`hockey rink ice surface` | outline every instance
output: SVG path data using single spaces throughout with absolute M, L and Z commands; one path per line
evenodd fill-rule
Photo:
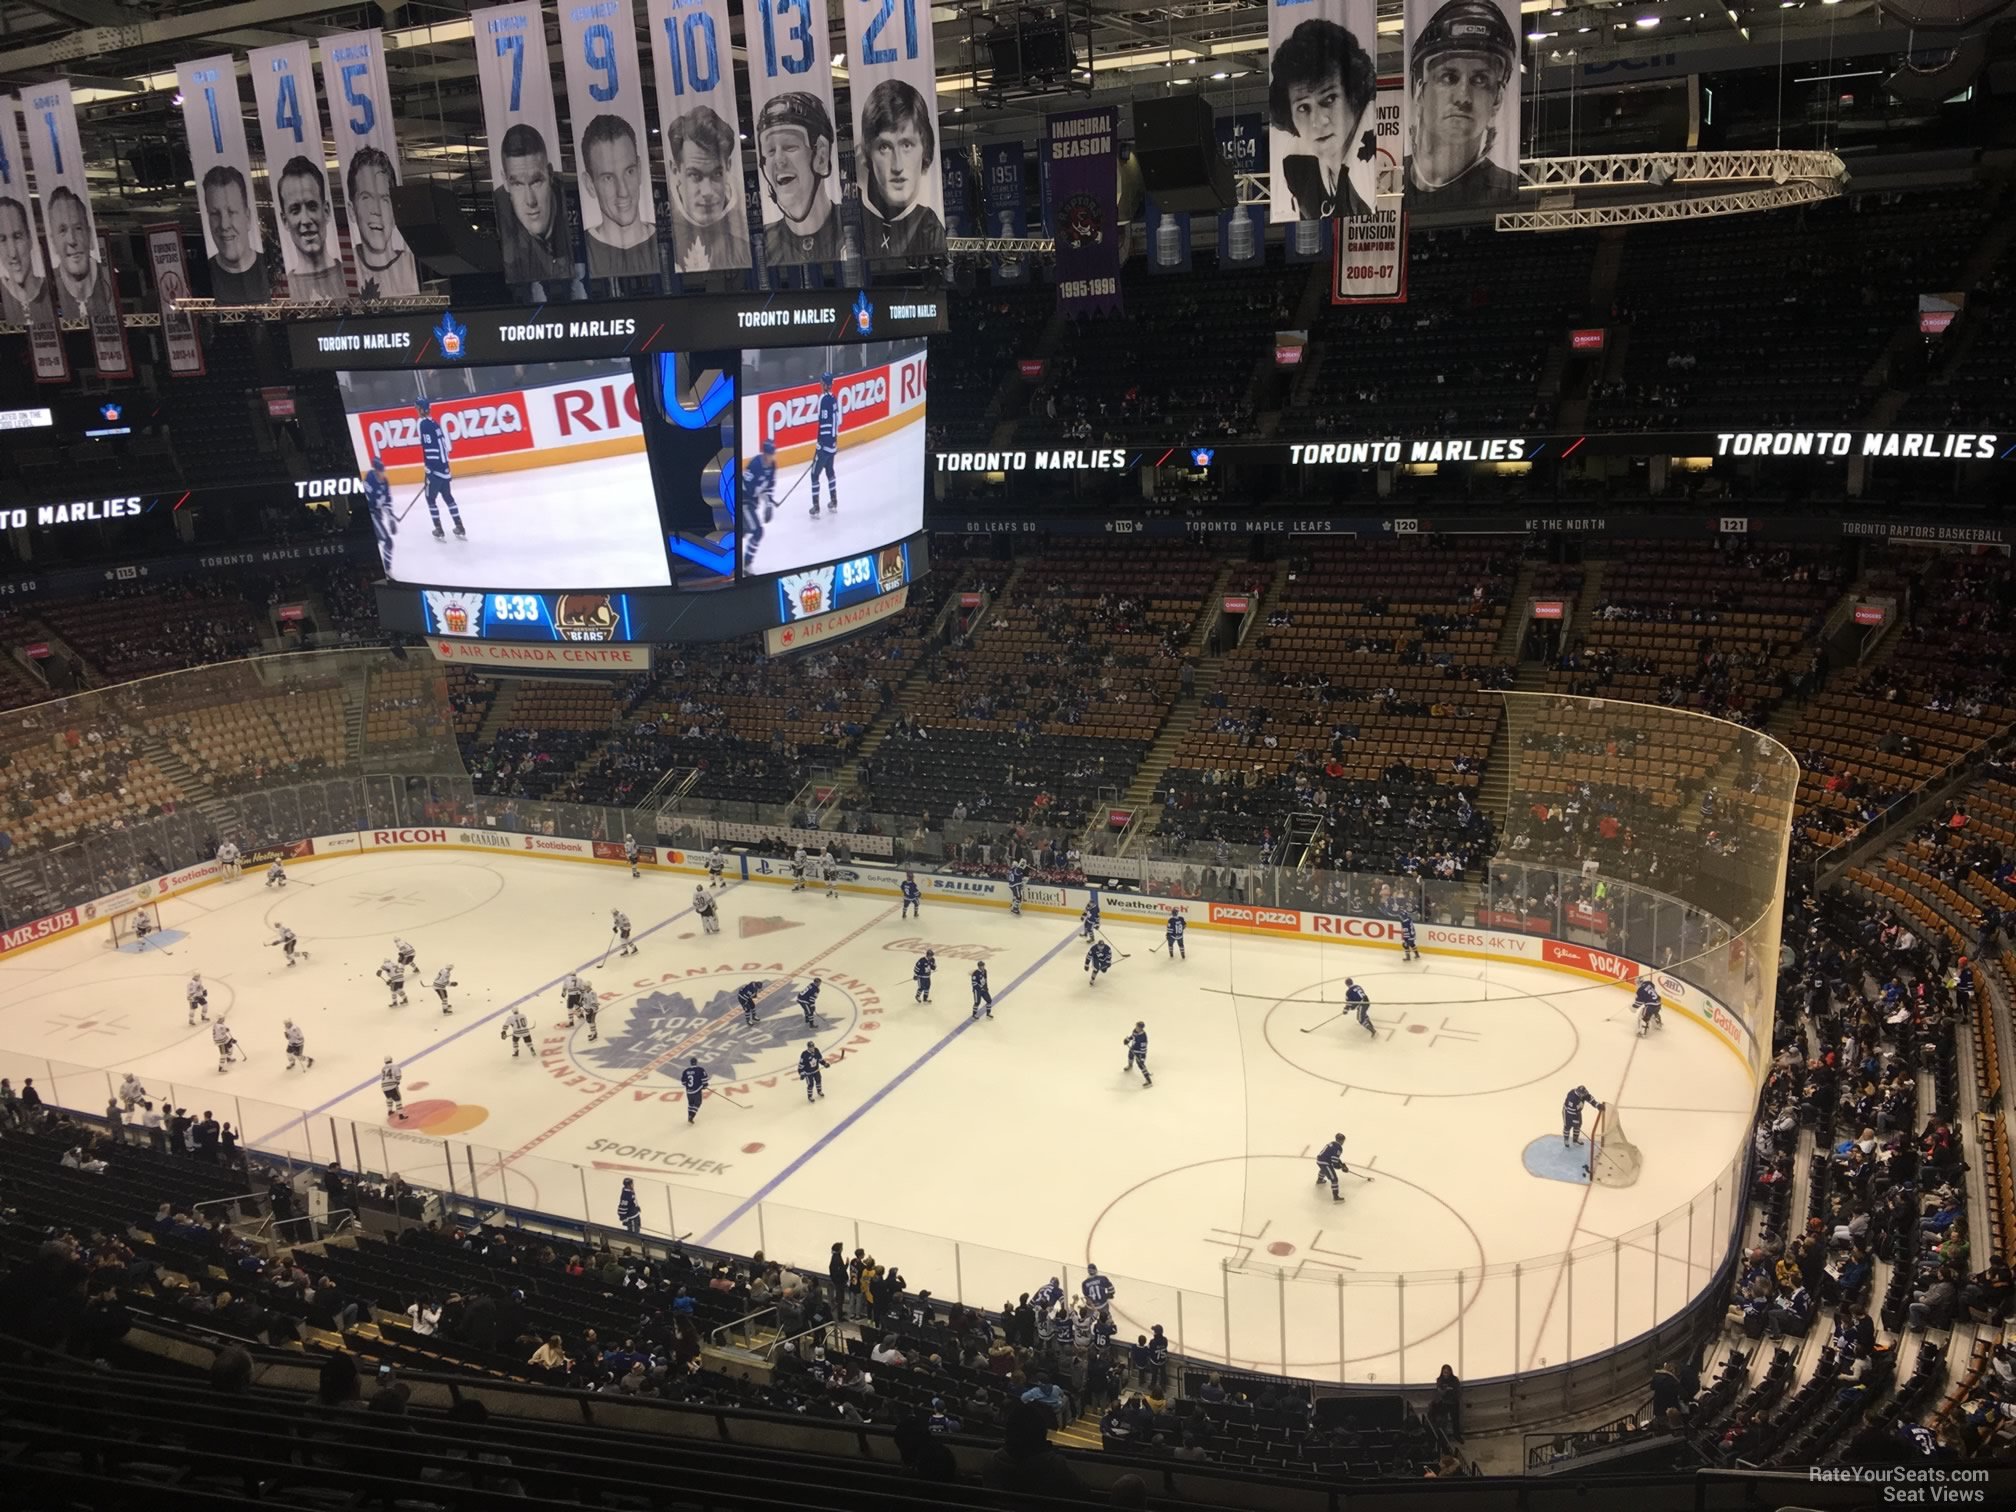
M 832 1240 L 900 1266 L 910 1286 L 991 1309 L 1057 1274 L 1074 1290 L 1088 1259 L 1115 1278 L 1123 1339 L 1160 1322 L 1188 1353 L 1338 1379 L 1391 1382 L 1422 1382 L 1447 1361 L 1472 1380 L 1560 1364 L 1638 1335 L 1708 1284 L 1730 1211 L 1612 1244 L 1711 1189 L 1747 1136 L 1751 1082 L 1726 1042 L 1669 1007 L 1664 1030 L 1639 1039 L 1621 987 L 1533 967 L 1286 940 L 1191 928 L 1188 962 L 1166 959 L 1159 929 L 1107 919 L 1115 970 L 1089 987 L 1074 919 L 926 900 L 922 919 L 899 920 L 896 900 L 745 880 L 719 892 L 722 933 L 704 937 L 691 910 L 693 876 L 469 853 L 386 852 L 297 865 L 284 893 L 252 873 L 163 902 L 161 944 L 112 951 L 100 926 L 0 962 L 0 1075 L 73 1067 L 42 1094 L 94 1114 L 126 1070 L 182 1105 L 232 1120 L 252 1147 L 352 1157 L 350 1125 L 410 1178 L 491 1198 L 613 1225 L 620 1179 L 638 1176 L 648 1230 L 785 1259 L 821 1275 Z M 1637 1185 L 1615 1189 L 1531 1174 L 1527 1146 L 1558 1136 L 1561 1098 L 1577 1082 L 1621 1106 L 1645 1165 Z M 804 980 L 816 969 L 826 981 L 815 1038 L 830 1061 L 824 1100 L 808 1104 L 794 1067 L 808 1034 L 786 989 L 767 993 L 759 1028 L 744 1028 L 732 994 L 748 978 Z M 198 969 L 250 1059 L 220 1075 L 207 1025 L 187 1026 L 183 984 Z M 556 982 L 583 969 L 599 992 L 601 1041 L 565 1027 Z M 1352 1167 L 1340 1204 L 1314 1182 L 1313 1153 L 1340 1129 Z M 418 948 L 403 1010 L 373 975 L 398 933 Z M 691 1052 L 711 1069 L 715 1089 L 690 1128 L 676 1077 Z M 389 1124 L 376 1076 L 385 1054 L 404 1065 L 408 1123 Z M 1154 1087 L 1123 1071 L 1121 1038 L 1146 1019 Z M 641 953 L 599 967 L 616 905 L 633 919 Z M 1376 1035 L 1337 1015 L 1347 973 L 1371 992 Z M 514 1003 L 532 1020 L 538 1054 L 514 1061 L 499 1030 Z M 914 1003 L 910 967 L 927 943 L 941 962 L 931 1005 Z M 972 1022 L 968 973 L 988 961 L 996 1017 Z M 304 1025 L 313 1069 L 285 1071 L 282 1019 Z M 295 929 L 310 957 L 290 971 L 269 941 L 276 919 Z M 443 962 L 456 967 L 455 1014 L 444 1017 L 426 983 Z M 1595 1263 L 1523 1263 L 1601 1245 Z
M 530 591 L 669 585 L 664 546 L 658 535 L 656 505 L 648 459 L 640 443 L 637 452 L 552 466 L 455 478 L 451 486 L 469 538 L 456 540 L 446 504 L 439 505 L 445 540 L 434 540 L 422 483 L 394 485 L 395 506 L 412 503 L 394 540 L 391 574 L 400 581 L 455 588 L 481 588 L 503 583 Z
M 914 422 L 890 434 L 842 446 L 835 458 L 835 474 L 842 503 L 837 516 L 830 510 L 826 480 L 821 478 L 821 514 L 811 516 L 811 463 L 779 466 L 775 489 L 778 505 L 749 568 L 761 574 L 779 573 L 873 551 L 921 529 L 925 460 L 925 428 L 921 409 Z

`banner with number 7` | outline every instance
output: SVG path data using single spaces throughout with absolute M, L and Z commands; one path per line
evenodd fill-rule
M 570 225 L 561 172 L 562 157 L 542 6 L 535 0 L 522 1 L 471 12 L 504 277 L 515 286 L 575 276 Z

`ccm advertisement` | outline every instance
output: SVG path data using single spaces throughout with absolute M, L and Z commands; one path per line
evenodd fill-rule
M 450 588 L 606 589 L 670 585 L 632 365 L 626 360 L 601 360 L 470 369 L 339 373 L 349 429 L 387 578 L 395 581 Z

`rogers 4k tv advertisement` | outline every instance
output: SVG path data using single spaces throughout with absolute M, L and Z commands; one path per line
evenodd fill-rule
M 926 453 L 926 342 L 912 339 L 856 345 L 744 350 L 738 438 L 743 472 L 737 507 L 744 573 L 770 576 L 867 554 L 922 530 Z

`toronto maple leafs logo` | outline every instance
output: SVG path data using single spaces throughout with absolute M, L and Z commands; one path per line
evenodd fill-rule
M 794 1076 L 797 1053 L 809 1037 L 830 1055 L 855 1032 L 864 1010 L 852 994 L 828 985 L 819 1000 L 816 1023 L 808 1028 L 794 997 L 800 984 L 787 979 L 771 980 L 758 1000 L 758 1022 L 748 1025 L 735 995 L 748 976 L 723 976 L 698 979 L 692 992 L 671 988 L 649 991 L 627 1001 L 604 1001 L 600 1010 L 600 1041 L 586 1041 L 584 1025 L 569 1036 L 569 1055 L 584 1071 L 615 1079 L 656 1067 L 643 1085 L 674 1087 L 688 1057 L 697 1057 L 716 1080 L 728 1082 Z
M 459 360 L 467 354 L 467 326 L 456 321 L 451 311 L 444 309 L 441 322 L 435 328 L 433 333 L 444 357 L 450 360 Z
M 861 336 L 872 334 L 874 308 L 872 302 L 864 291 L 858 294 L 852 308 L 853 316 L 857 334 Z

